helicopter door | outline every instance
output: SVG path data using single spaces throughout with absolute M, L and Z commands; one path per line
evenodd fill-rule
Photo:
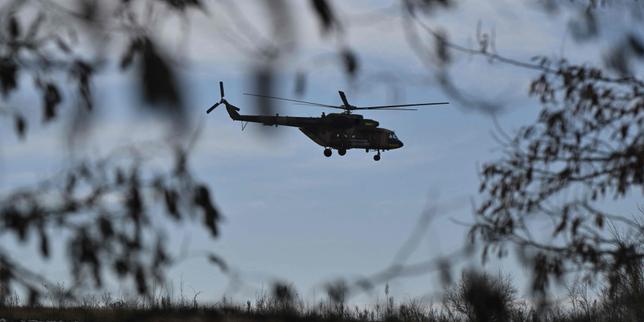
M 368 134 L 368 136 L 371 148 L 377 149 L 378 148 L 383 147 L 386 142 L 387 138 L 382 132 L 378 131 L 368 131 L 370 132 L 364 134 Z
M 376 134 L 378 138 L 378 144 L 376 144 L 380 147 L 387 147 L 388 143 L 388 134 L 385 132 L 377 132 Z

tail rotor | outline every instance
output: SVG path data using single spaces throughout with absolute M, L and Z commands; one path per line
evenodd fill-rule
M 219 82 L 220 92 L 220 101 L 211 106 L 206 112 L 208 114 L 212 112 L 215 108 L 221 104 L 228 105 L 228 103 L 225 99 L 224 96 L 225 96 L 224 92 L 224 88 L 223 83 L 222 81 Z

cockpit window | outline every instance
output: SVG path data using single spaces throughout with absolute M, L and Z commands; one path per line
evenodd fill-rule
M 398 139 L 394 132 L 390 132 L 389 134 L 389 138 L 392 139 Z

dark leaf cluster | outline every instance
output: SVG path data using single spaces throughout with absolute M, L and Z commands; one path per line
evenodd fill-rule
M 120 62 L 122 70 L 137 62 L 136 74 L 140 88 L 139 93 L 146 104 L 133 104 L 133 106 L 159 106 L 158 111 L 172 114 L 171 119 L 183 125 L 183 102 L 180 92 L 180 85 L 175 69 L 175 63 L 169 59 L 159 44 L 152 39 L 151 32 L 156 25 L 152 22 L 139 18 L 142 3 L 146 3 L 148 10 L 164 9 L 181 14 L 190 8 L 204 10 L 200 0 L 124 1 L 111 3 L 86 0 L 78 0 L 75 7 L 66 7 L 55 2 L 23 1 L 14 0 L 3 4 L 0 8 L 0 89 L 3 101 L 7 101 L 13 92 L 21 90 L 21 78 L 30 77 L 40 94 L 43 123 L 59 119 L 61 109 L 68 107 L 66 103 L 74 99 L 82 108 L 79 113 L 91 112 L 95 106 L 92 82 L 96 75 L 110 68 L 111 64 Z M 17 136 L 24 137 L 27 131 L 28 114 L 35 113 L 30 106 L 1 106 L 0 116 L 13 117 Z M 119 46 L 122 39 L 131 39 L 122 56 L 113 57 L 111 46 Z M 98 38 L 102 43 L 97 46 Z
M 450 309 L 465 317 L 470 321 L 510 321 L 517 292 L 507 278 L 493 277 L 485 273 L 476 271 L 464 271 L 460 282 L 447 290 L 444 296 L 446 304 Z
M 551 277 L 559 277 L 572 267 L 590 268 L 593 272 L 610 272 L 633 263 L 641 263 L 644 258 L 643 240 L 644 226 L 640 219 L 606 212 L 595 206 L 599 201 L 609 199 L 620 200 L 630 195 L 644 193 L 644 85 L 640 80 L 633 78 L 614 78 L 599 69 L 583 65 L 570 65 L 565 60 L 554 63 L 542 57 L 540 64 L 546 71 L 533 81 L 529 93 L 539 99 L 543 109 L 535 123 L 521 128 L 511 137 L 503 132 L 501 139 L 504 149 L 504 158 L 483 165 L 480 190 L 484 197 L 477 210 L 479 220 L 470 233 L 484 242 L 484 257 L 491 251 L 503 256 L 507 241 L 519 246 L 533 270 L 535 290 L 544 291 Z M 534 236 L 530 219 L 544 216 L 549 219 L 549 231 L 540 230 L 541 238 Z M 607 222 L 620 233 L 616 235 L 607 233 Z M 562 202 L 562 195 L 572 196 Z
M 151 173 L 135 156 L 136 155 L 114 155 L 94 162 L 86 161 L 68 170 L 62 175 L 46 181 L 33 188 L 18 190 L 0 198 L 0 236 L 15 236 L 15 241 L 31 245 L 35 242 L 41 255 L 45 258 L 51 257 L 51 240 L 64 238 L 74 287 L 80 287 L 90 281 L 99 289 L 104 283 L 104 277 L 109 274 L 125 280 L 130 279 L 140 294 L 147 294 L 152 282 L 163 283 L 164 271 L 173 261 L 165 242 L 165 231 L 152 223 L 161 221 L 160 216 L 164 214 L 174 222 L 178 223 L 187 219 L 188 215 L 202 210 L 204 226 L 216 237 L 220 218 L 209 191 L 204 185 L 195 182 L 188 170 L 159 173 Z M 20 286 L 39 295 L 41 286 L 45 278 L 11 258 L 0 249 L 0 278 L 3 287 L 10 290 L 12 286 Z M 185 154 L 179 151 L 177 163 L 185 162 Z

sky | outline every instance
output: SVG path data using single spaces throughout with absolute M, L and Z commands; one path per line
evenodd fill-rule
M 191 13 L 191 26 L 186 32 L 170 22 L 157 32 L 170 54 L 188 58 L 180 71 L 195 127 L 202 126 L 201 134 L 191 154 L 190 166 L 196 176 L 211 187 L 215 203 L 224 216 L 220 238 L 213 241 L 196 220 L 170 228 L 175 251 L 187 250 L 187 256 L 168 271 L 176 291 L 182 284 L 187 295 L 199 292 L 201 301 L 215 301 L 225 296 L 240 300 L 252 299 L 275 280 L 291 283 L 306 300 L 322 297 L 325 283 L 341 278 L 368 276 L 386 268 L 427 211 L 436 214 L 409 262 L 415 262 L 448 254 L 464 246 L 468 222 L 473 222 L 472 201 L 478 200 L 478 166 L 499 157 L 499 144 L 493 139 L 494 124 L 489 114 L 450 98 L 434 80 L 434 71 L 419 60 L 406 39 L 395 1 L 370 1 L 332 2 L 342 19 L 347 22 L 343 41 L 321 36 L 318 22 L 305 1 L 290 1 L 296 23 L 297 50 L 280 65 L 276 95 L 294 98 L 293 71 L 307 69 L 307 90 L 298 98 L 328 104 L 340 104 L 337 90 L 344 90 L 353 104 L 366 105 L 451 100 L 451 105 L 428 108 L 415 112 L 370 112 L 364 116 L 378 120 L 381 126 L 395 131 L 405 145 L 402 149 L 385 152 L 377 163 L 363 150 L 349 150 L 346 156 L 323 157 L 322 149 L 293 127 L 264 128 L 250 123 L 244 131 L 221 108 L 206 116 L 205 110 L 219 98 L 217 81 L 224 81 L 227 99 L 248 114 L 257 113 L 252 101 L 241 93 L 253 91 L 250 75 L 257 61 L 230 41 L 224 28 L 236 28 L 220 10 L 228 1 L 210 2 L 211 14 Z M 485 32 L 495 31 L 497 52 L 525 62 L 535 55 L 564 56 L 574 62 L 598 64 L 617 34 L 630 27 L 630 16 L 620 8 L 608 9 L 604 19 L 621 23 L 606 24 L 597 43 L 576 43 L 567 31 L 578 10 L 564 10 L 555 15 L 546 13 L 531 2 L 497 1 L 463 1 L 454 9 L 437 12 L 424 21 L 446 31 L 452 41 L 464 45 L 473 44 L 478 23 Z M 131 110 L 134 81 L 128 73 L 109 72 L 98 76 L 93 85 L 99 104 L 96 125 L 81 150 L 92 156 L 108 153 L 112 147 L 154 139 L 162 140 L 168 128 L 161 119 Z M 472 97 L 500 104 L 504 111 L 496 116 L 501 127 L 509 132 L 535 120 L 539 106 L 527 93 L 533 72 L 475 57 L 456 55 L 450 74 L 461 90 Z M 18 141 L 9 126 L 0 127 L 0 196 L 15 187 L 28 185 L 55 174 L 70 161 L 62 124 L 40 125 L 35 115 L 26 141 Z M 69 277 L 62 248 L 54 252 L 54 259 L 40 260 L 36 255 L 37 246 L 12 244 L 14 253 L 53 280 L 66 281 Z M 400 299 L 424 296 L 431 299 L 442 286 L 436 273 L 389 281 L 391 294 Z M 339 46 L 349 46 L 359 55 L 360 69 L 357 80 L 349 80 L 333 57 Z M 527 295 L 527 277 L 512 259 L 489 262 L 484 269 L 513 276 L 520 292 Z M 245 283 L 236 286 L 201 256 L 210 251 L 224 258 Z M 241 1 L 237 6 L 259 30 L 268 33 L 263 7 L 254 1 Z M 280 103 L 279 115 L 317 116 L 327 110 Z M 367 81 L 378 75 L 395 76 L 397 90 Z M 11 98 L 14 104 L 39 104 L 28 89 Z M 353 298 L 358 303 L 369 303 L 383 295 L 384 285 L 372 293 Z M 627 211 L 637 210 L 637 195 L 611 207 Z M 474 255 L 454 269 L 480 265 L 480 258 Z M 117 283 L 111 286 L 116 294 L 126 287 Z

